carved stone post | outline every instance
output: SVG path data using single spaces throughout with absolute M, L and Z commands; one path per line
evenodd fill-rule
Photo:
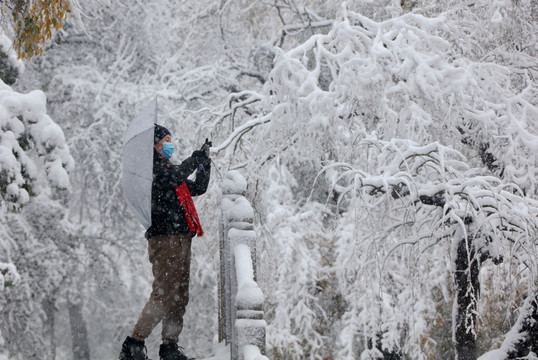
M 239 172 L 232 171 L 227 173 L 222 186 L 220 237 L 220 265 L 221 275 L 219 291 L 219 340 L 231 345 L 231 359 L 248 360 L 246 354 L 265 354 L 265 335 L 266 323 L 263 319 L 263 308 L 264 296 L 256 281 L 256 235 L 253 224 L 254 211 L 245 196 L 247 183 Z

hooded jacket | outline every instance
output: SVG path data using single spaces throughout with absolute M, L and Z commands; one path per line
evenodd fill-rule
M 145 233 L 145 237 L 149 240 L 151 237 L 159 235 L 169 235 L 177 233 L 189 233 L 189 228 L 184 213 L 174 189 L 185 181 L 190 192 L 191 196 L 197 196 L 206 192 L 210 177 L 210 160 L 199 151 L 195 151 L 192 156 L 183 161 L 180 165 L 173 165 L 163 156 L 154 149 L 153 164 L 153 176 L 151 210 L 151 214 L 152 224 Z M 194 181 L 187 179 L 196 170 L 196 180 Z M 203 169 L 199 169 L 200 164 L 203 165 Z

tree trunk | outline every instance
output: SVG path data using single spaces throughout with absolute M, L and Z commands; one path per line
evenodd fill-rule
M 54 301 L 52 297 L 46 297 L 42 302 L 42 308 L 46 316 L 44 323 L 44 333 L 47 338 L 49 345 L 49 350 L 46 356 L 44 356 L 44 359 L 50 359 L 52 360 L 56 358 L 56 350 L 54 334 L 55 334 L 55 310 Z
M 458 241 L 455 263 L 455 271 L 454 275 L 456 295 L 454 307 L 454 319 L 455 323 L 453 327 L 454 331 L 453 337 L 456 355 L 456 360 L 476 360 L 476 341 L 477 299 L 479 292 L 479 266 L 471 235 L 468 239 L 464 238 Z
M 86 323 L 83 317 L 82 312 L 82 303 L 80 302 L 75 303 L 68 301 L 68 308 L 71 331 L 73 353 L 74 359 L 81 360 L 90 360 L 90 354 L 87 329 Z

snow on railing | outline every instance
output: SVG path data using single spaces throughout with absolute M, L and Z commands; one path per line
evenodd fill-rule
M 256 281 L 256 235 L 253 224 L 254 212 L 249 202 L 245 197 L 247 185 L 243 176 L 237 171 L 230 171 L 226 175 L 222 185 L 220 236 L 220 274 L 219 301 L 219 341 L 230 345 L 231 359 L 238 360 L 268 360 L 264 355 L 265 351 L 266 322 L 263 318 L 263 310 L 264 296 Z

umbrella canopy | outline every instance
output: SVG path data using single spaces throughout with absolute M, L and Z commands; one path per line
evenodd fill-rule
M 125 132 L 124 139 L 122 167 L 122 183 L 124 196 L 127 200 L 133 213 L 146 229 L 151 226 L 151 194 L 153 167 L 154 125 L 157 120 L 157 100 L 155 97 L 133 120 Z

